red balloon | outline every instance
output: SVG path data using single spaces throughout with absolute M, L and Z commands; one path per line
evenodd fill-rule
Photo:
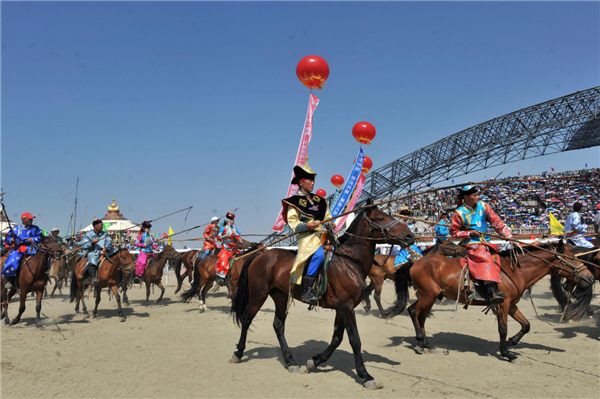
M 326 191 L 322 189 L 320 189 L 316 191 L 316 194 L 321 197 L 325 198 L 326 196 Z
M 371 123 L 363 121 L 355 124 L 352 130 L 352 134 L 355 139 L 360 143 L 369 145 L 374 138 L 376 134 L 376 129 Z
M 331 179 L 331 183 L 336 187 L 339 187 L 343 185 L 344 183 L 344 179 L 342 176 L 338 175 L 334 175 Z
M 372 161 L 368 156 L 364 156 L 362 171 L 362 173 L 367 174 L 372 167 L 373 165 Z M 355 164 L 356 160 L 356 158 L 354 161 Z
M 311 89 L 322 89 L 329 75 L 329 67 L 327 63 L 322 57 L 311 55 L 301 59 L 298 64 L 296 69 L 296 73 L 301 82 L 307 87 Z

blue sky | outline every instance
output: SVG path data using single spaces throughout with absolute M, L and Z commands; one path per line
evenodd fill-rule
M 27 211 L 39 216 L 39 226 L 66 228 L 74 205 L 64 199 L 80 176 L 79 202 L 88 224 L 94 216 L 102 217 L 113 197 L 126 217 L 139 222 L 194 204 L 185 227 L 198 225 L 239 206 L 237 224 L 242 233 L 269 233 L 286 192 L 308 104 L 309 92 L 294 75 L 298 60 L 313 53 L 327 59 L 331 73 L 324 89 L 315 93 L 321 101 L 314 116 L 313 138 L 309 148 L 310 166 L 318 172 L 316 187 L 332 193 L 331 175 L 347 176 L 359 147 L 350 134 L 355 123 L 366 119 L 377 128 L 377 138 L 365 150 L 377 168 L 430 143 L 486 120 L 541 102 L 600 84 L 600 6 L 598 2 L 517 2 L 495 3 L 449 2 L 320 3 L 230 2 L 1 2 L 2 187 L 11 219 Z M 598 148 L 524 161 L 511 167 L 503 175 L 537 173 L 551 168 L 566 170 L 600 166 Z M 157 222 L 153 231 L 180 230 L 184 223 L 182 214 Z M 502 168 L 464 178 L 476 179 L 497 174 Z M 202 235 L 198 230 L 187 237 Z

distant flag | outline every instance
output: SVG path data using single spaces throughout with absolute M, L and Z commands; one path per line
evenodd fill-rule
M 452 184 L 456 183 L 455 182 L 453 178 L 452 180 Z
M 103 226 L 103 230 L 101 231 L 107 232 L 108 227 L 112 226 L 110 222 L 102 222 Z
M 172 244 L 171 237 L 174 233 L 171 227 L 172 226 L 169 226 L 168 235 L 169 233 L 168 240 L 168 245 L 171 246 L 172 246 Z
M 556 171 L 555 170 L 552 166 L 551 169 L 552 171 Z
M 520 171 L 518 171 L 518 175 L 520 176 Z
M 419 189 L 421 189 L 421 185 L 419 185 Z
M 586 162 L 585 165 L 586 169 L 588 166 L 588 164 Z
M 551 234 L 553 234 L 558 235 L 563 233 L 564 228 L 560 223 L 554 216 L 553 214 L 549 212 L 549 218 L 551 230 Z
M 45 236 L 49 236 L 49 234 L 46 230 L 42 229 L 40 229 L 43 235 Z

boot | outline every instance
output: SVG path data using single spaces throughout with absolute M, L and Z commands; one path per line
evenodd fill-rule
M 5 288 L 8 292 L 9 291 L 14 287 L 16 286 L 16 277 L 5 277 Z
M 504 293 L 497 290 L 497 283 L 495 282 L 486 282 L 487 296 L 488 299 L 492 305 L 497 305 L 503 303 L 505 297 Z
M 97 268 L 95 265 L 91 265 L 90 263 L 89 270 L 89 271 L 91 279 L 91 285 L 95 287 L 98 286 L 99 282 L 99 280 L 97 276 Z
M 313 288 L 315 281 L 315 277 L 305 276 L 304 275 L 302 283 L 303 290 L 302 291 L 302 301 L 310 304 L 314 306 L 318 304 L 318 299 Z
M 221 275 L 216 274 L 215 280 L 219 286 L 224 286 L 226 285 L 226 281 L 225 278 L 220 276 Z

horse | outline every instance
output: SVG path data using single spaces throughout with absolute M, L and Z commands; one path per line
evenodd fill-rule
M 216 255 L 210 255 L 195 264 L 193 270 L 193 277 L 191 289 L 184 292 L 180 297 L 183 303 L 188 302 L 193 296 L 197 295 L 199 300 L 198 310 L 201 314 L 209 310 L 206 306 L 206 295 L 212 287 L 216 277 L 216 271 L 215 269 L 218 258 Z M 244 259 L 234 259 L 229 271 L 228 286 L 229 295 L 233 295 L 241 269 L 245 261 Z M 250 243 L 244 239 L 242 244 L 246 251 L 257 250 L 261 244 L 255 243 Z
M 66 278 L 69 271 L 68 266 L 69 258 L 74 257 L 73 253 L 77 250 L 70 250 L 67 245 L 63 245 L 62 248 L 64 254 L 57 259 L 51 261 L 49 273 L 49 278 L 54 280 L 54 286 L 50 296 L 52 299 L 57 287 L 59 291 L 59 295 L 63 296 L 62 295 L 62 286 L 64 281 L 66 281 Z
M 25 303 L 28 292 L 36 292 L 36 328 L 42 328 L 40 322 L 41 302 L 43 293 L 48 280 L 47 267 L 50 258 L 60 256 L 62 252 L 61 246 L 51 237 L 44 237 L 35 255 L 28 257 L 24 256 L 18 271 L 18 285 L 20 293 L 20 304 L 18 316 L 10 322 L 7 311 L 8 309 L 8 304 L 17 291 L 17 287 L 14 287 L 7 293 L 4 287 L 4 276 L 0 279 L 2 306 L 2 313 L 1 317 L 4 318 L 5 325 L 13 325 L 17 324 L 26 308 Z M 4 265 L 6 258 L 4 258 L 0 270 Z
M 381 294 L 385 280 L 392 280 L 397 269 L 394 264 L 395 262 L 395 256 L 379 254 L 381 255 L 375 255 L 374 264 L 369 273 L 370 284 L 363 291 L 364 312 L 368 313 L 371 308 L 370 296 L 371 292 L 375 291 L 374 296 L 380 315 L 383 315 L 384 311 L 381 301 Z M 467 256 L 466 250 L 462 247 L 453 243 L 451 240 L 438 239 L 434 246 L 426 249 L 422 252 L 423 256 L 434 254 L 441 254 L 446 256 L 457 257 L 455 256 L 463 257 Z
M 500 339 L 500 352 L 502 358 L 506 358 L 513 363 L 520 363 L 516 356 L 508 351 L 508 347 L 517 345 L 520 340 L 530 329 L 530 323 L 516 306 L 525 291 L 547 274 L 552 273 L 573 278 L 583 287 L 593 284 L 593 277 L 587 268 L 577 260 L 565 259 L 574 255 L 564 244 L 562 240 L 555 244 L 546 244 L 542 246 L 529 246 L 521 247 L 528 252 L 517 258 L 516 265 L 512 262 L 509 251 L 500 253 L 500 266 L 501 280 L 497 288 L 505 293 L 505 299 L 496 309 Z M 419 295 L 417 300 L 407 308 L 415 329 L 417 342 L 416 351 L 421 354 L 425 349 L 435 351 L 428 342 L 425 331 L 425 321 L 436 299 L 444 297 L 462 303 L 468 302 L 460 280 L 463 269 L 460 259 L 449 258 L 439 255 L 432 255 L 413 262 L 406 263 L 395 273 L 395 288 L 397 299 L 394 305 L 385 311 L 384 318 L 388 319 L 401 313 L 405 308 L 408 301 L 408 287 L 412 284 Z M 521 325 L 521 330 L 506 342 L 508 314 Z M 489 306 L 489 302 L 473 300 L 470 304 L 476 306 Z
M 164 249 L 155 257 L 151 257 L 145 270 L 141 278 L 146 286 L 146 306 L 150 305 L 149 304 L 150 289 L 153 283 L 161 289 L 161 294 L 155 303 L 159 303 L 162 299 L 165 291 L 165 289 L 162 283 L 163 272 L 167 261 L 171 261 L 180 262 L 182 256 L 171 246 L 165 245 Z
M 361 345 L 354 309 L 361 301 L 366 278 L 372 266 L 377 242 L 407 247 L 414 243 L 414 235 L 405 224 L 372 207 L 359 212 L 345 234 L 341 237 L 327 268 L 327 290 L 319 302 L 320 307 L 336 310 L 333 339 L 324 352 L 309 359 L 306 368 L 313 370 L 326 361 L 340 344 L 346 329 L 353 350 L 357 373 L 364 387 L 368 389 L 380 388 L 366 369 L 362 358 Z M 276 307 L 273 326 L 281 348 L 286 368 L 291 372 L 298 372 L 299 368 L 289 348 L 284 335 L 285 322 L 287 314 L 288 294 L 297 300 L 301 299 L 301 287 L 290 283 L 290 275 L 296 252 L 282 249 L 272 249 L 245 263 L 241 271 L 237 286 L 237 290 L 232 300 L 231 312 L 235 321 L 241 328 L 241 336 L 230 362 L 240 363 L 245 349 L 248 330 L 255 316 L 269 295 L 273 300 Z M 372 205 L 370 199 L 367 204 Z
M 564 320 L 578 320 L 586 313 L 591 316 L 594 313 L 590 306 L 593 295 L 593 286 L 583 289 L 569 281 L 558 275 L 553 275 L 551 278 L 551 290 L 554 297 L 558 302 L 561 312 L 564 312 Z M 594 281 L 600 281 L 600 252 L 596 252 L 579 257 L 579 259 L 587 262 L 585 265 L 594 277 Z M 590 251 L 590 248 L 575 247 L 571 251 L 575 254 L 581 254 Z M 565 291 L 572 292 L 569 296 Z
M 118 290 L 118 283 L 125 273 L 134 273 L 134 266 L 127 267 L 135 262 L 132 256 L 127 249 L 121 248 L 109 256 L 103 256 L 98 266 L 98 277 L 99 283 L 95 288 L 95 307 L 93 311 L 93 318 L 96 319 L 98 306 L 101 300 L 101 290 L 106 287 L 110 288 L 117 301 L 118 309 L 118 313 L 121 322 L 125 322 L 125 317 L 122 311 L 121 300 Z M 87 257 L 83 257 L 77 264 L 72 277 L 70 291 L 70 303 L 76 301 L 75 313 L 79 315 L 79 303 L 82 302 L 84 317 L 89 317 L 83 296 L 84 290 L 83 270 L 87 262 Z
M 199 263 L 201 254 L 204 251 L 195 250 L 191 250 L 186 252 L 181 255 L 181 262 L 175 266 L 175 274 L 177 281 L 177 285 L 176 289 L 174 293 L 177 294 L 181 290 L 183 282 L 187 276 L 190 283 L 192 283 L 192 277 L 193 273 L 194 265 Z M 186 271 L 180 275 L 181 268 L 182 264 L 185 267 Z

